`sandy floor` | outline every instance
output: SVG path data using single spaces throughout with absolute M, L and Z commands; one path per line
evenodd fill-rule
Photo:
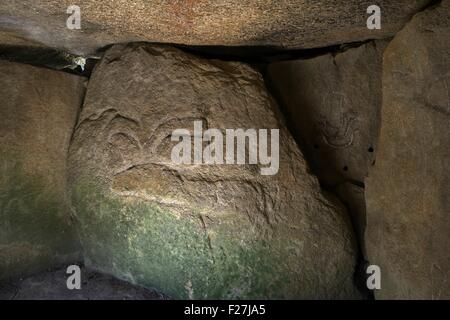
M 117 279 L 110 276 L 98 273 L 88 269 L 81 268 L 81 290 L 68 290 L 66 284 L 67 279 L 70 275 L 66 273 L 66 269 L 61 269 L 54 271 L 48 271 L 28 277 L 5 283 L 0 283 L 0 300 L 102 300 L 162 300 L 168 298 L 162 294 L 155 291 L 146 289 Z

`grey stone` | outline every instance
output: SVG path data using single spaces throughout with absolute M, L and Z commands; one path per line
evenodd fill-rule
M 367 8 L 375 3 L 370 0 L 326 0 L 252 1 L 230 0 L 173 1 L 141 0 L 106 2 L 102 0 L 79 0 L 75 2 L 39 0 L 2 1 L 0 8 L 0 35 L 11 44 L 16 44 L 26 38 L 47 46 L 85 55 L 92 54 L 100 48 L 113 43 L 141 41 L 186 44 L 191 45 L 272 46 L 283 48 L 305 48 L 322 47 L 351 42 L 391 37 L 409 20 L 412 15 L 428 4 L 431 0 L 398 0 L 394 1 L 382 0 L 376 2 L 381 8 L 382 25 L 380 30 L 368 30 L 367 25 Z M 77 4 L 81 10 L 81 30 L 71 30 L 66 27 L 66 21 L 69 16 L 66 12 L 69 5 Z
M 362 187 L 349 182 L 344 183 L 340 184 L 332 190 L 346 206 L 351 216 L 354 228 L 359 242 L 359 246 L 361 250 L 362 258 L 367 259 L 366 247 L 365 240 L 365 232 L 367 223 L 366 212 L 365 193 L 365 189 Z
M 283 106 L 290 120 L 297 139 L 308 156 L 315 172 L 326 185 L 332 186 L 347 181 L 363 181 L 374 158 L 380 122 L 382 57 L 385 42 L 371 42 L 371 43 L 336 54 L 328 54 L 309 59 L 285 61 L 270 64 L 268 71 L 269 81 L 277 97 Z
M 449 169 L 450 147 L 450 1 L 444 0 L 441 4 L 417 15 L 396 36 L 384 53 L 382 124 L 376 162 L 367 179 L 366 197 L 368 218 L 366 240 L 370 263 L 381 266 L 381 289 L 375 292 L 377 298 L 386 299 L 450 299 L 450 208 L 450 173 Z
M 74 228 L 70 219 L 70 209 L 66 189 L 66 162 L 70 139 L 85 90 L 85 82 L 83 78 L 63 73 L 22 64 L 0 61 L 0 96 L 2 100 L 0 111 L 0 280 L 20 275 L 24 275 L 58 265 L 79 258 L 79 248 Z
M 204 60 L 169 47 L 133 44 L 112 46 L 94 70 L 70 150 L 70 182 L 73 192 L 73 200 L 87 265 L 129 281 L 157 289 L 175 298 L 360 298 L 352 283 L 357 253 L 353 234 L 345 210 L 339 203 L 323 194 L 316 178 L 310 174 L 305 160 L 277 113 L 276 106 L 268 94 L 260 74 L 243 63 Z M 173 130 L 181 128 L 192 130 L 194 120 L 202 120 L 204 128 L 280 129 L 280 166 L 277 175 L 261 176 L 260 165 L 176 165 L 171 160 L 171 150 L 174 144 L 170 139 Z
M 380 123 L 382 59 L 382 53 L 387 43 L 383 41 L 375 41 L 339 53 L 322 55 L 314 58 L 285 61 L 270 64 L 268 70 L 268 81 L 290 120 L 292 131 L 308 159 L 313 171 L 319 178 L 324 186 L 335 191 L 351 210 L 355 227 L 364 253 L 365 204 L 363 191 L 364 180 L 373 161 L 376 149 Z

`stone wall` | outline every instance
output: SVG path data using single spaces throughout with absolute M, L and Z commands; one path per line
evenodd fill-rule
M 1 99 L 0 120 L 0 274 L 1 280 L 43 270 L 61 264 L 79 260 L 79 246 L 70 213 L 69 198 L 67 194 L 67 154 L 72 133 L 85 90 L 85 82 L 83 78 L 59 72 L 0 60 L 0 95 Z

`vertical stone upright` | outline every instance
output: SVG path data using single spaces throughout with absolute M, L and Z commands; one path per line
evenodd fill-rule
M 0 280 L 39 271 L 67 262 L 76 262 L 79 258 L 79 246 L 70 217 L 70 208 L 66 191 L 66 163 L 69 144 L 83 98 L 85 89 L 84 78 L 64 73 L 0 60 L 0 97 L 1 101 L 0 112 Z
M 384 53 L 383 76 L 383 96 L 381 132 L 375 166 L 369 173 L 366 192 L 368 223 L 366 238 L 369 259 L 371 263 L 381 266 L 381 289 L 375 292 L 377 298 L 388 299 L 450 299 L 450 293 L 450 140 L 450 1 L 444 0 L 438 5 L 416 15 L 406 27 L 397 34 Z
M 87 265 L 143 286 L 154 287 L 173 297 L 205 299 L 220 298 L 238 299 L 249 298 L 269 299 L 304 298 L 359 298 L 353 280 L 357 252 L 353 233 L 344 207 L 324 195 L 316 178 L 310 174 L 306 161 L 277 113 L 276 107 L 267 92 L 261 75 L 246 64 L 202 59 L 170 47 L 144 44 L 114 45 L 106 53 L 92 75 L 84 104 L 70 149 L 70 182 Z M 261 175 L 262 164 L 177 164 L 171 160 L 171 151 L 176 144 L 171 138 L 175 129 L 193 130 L 194 121 L 202 122 L 204 128 L 216 129 L 223 133 L 227 129 L 279 129 L 279 171 L 274 175 Z
M 373 162 L 376 149 L 380 123 L 380 111 L 382 99 L 381 84 L 383 51 L 387 43 L 383 41 L 373 41 L 354 48 L 349 48 L 343 52 L 331 53 L 311 58 L 284 61 L 273 63 L 268 67 L 268 79 L 274 93 L 288 116 L 291 129 L 305 154 L 314 172 L 326 188 L 335 192 L 350 210 L 363 253 L 365 253 L 364 234 L 366 223 L 364 192 L 364 181 L 369 169 Z

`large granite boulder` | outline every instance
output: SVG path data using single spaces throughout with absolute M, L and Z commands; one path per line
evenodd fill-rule
M 357 233 L 364 251 L 364 231 L 366 222 L 364 196 L 364 180 L 373 161 L 376 149 L 380 123 L 380 111 L 382 100 L 381 84 L 382 70 L 382 55 L 387 42 L 381 41 L 375 41 L 335 54 L 327 54 L 307 59 L 289 60 L 270 64 L 268 70 L 268 81 L 290 120 L 291 128 L 305 153 L 314 172 L 325 186 L 335 191 L 351 210 Z
M 63 73 L 0 60 L 0 95 L 2 102 L 0 109 L 0 280 L 46 269 L 70 261 L 79 261 L 79 248 L 73 225 L 70 219 L 70 209 L 66 189 L 66 160 L 71 136 L 85 91 L 85 83 L 82 78 Z
M 304 48 L 321 47 L 370 39 L 378 39 L 392 36 L 417 12 L 432 0 L 380 0 L 375 2 L 370 0 L 334 0 L 245 1 L 237 0 L 195 0 L 173 1 L 143 0 L 123 1 L 79 0 L 74 2 L 49 0 L 26 0 L 24 1 L 3 1 L 0 5 L 0 38 L 8 39 L 14 44 L 24 38 L 53 47 L 66 50 L 78 54 L 91 54 L 105 45 L 122 42 L 141 41 L 173 43 L 193 45 L 230 45 L 237 46 L 258 45 L 273 46 L 285 48 Z M 81 11 L 81 30 L 66 28 L 67 9 L 71 5 L 78 5 Z M 367 29 L 368 7 L 375 4 L 381 7 L 381 30 Z
M 303 156 L 278 116 L 273 102 L 266 91 L 261 75 L 245 64 L 201 59 L 169 47 L 140 44 L 114 46 L 108 50 L 94 71 L 90 81 L 86 98 L 70 150 L 70 182 L 73 192 L 73 201 L 87 265 L 129 281 L 158 289 L 175 298 L 358 298 L 352 279 L 357 255 L 354 238 L 345 210 L 334 200 L 324 196 L 315 177 L 311 175 Z M 173 129 L 188 129 L 192 134 L 194 121 L 200 121 L 204 128 L 279 129 L 279 171 L 274 175 L 261 175 L 261 164 L 233 165 L 175 164 L 171 158 L 172 148 L 178 143 L 171 141 Z
M 384 53 L 382 122 L 380 140 L 374 168 L 369 173 L 366 192 L 368 223 L 366 240 L 370 262 L 381 267 L 381 290 L 376 290 L 376 297 L 384 299 L 450 299 L 450 251 L 448 247 L 450 240 L 450 173 L 449 169 L 450 147 L 450 1 L 446 0 L 439 5 L 416 16 L 393 40 Z

